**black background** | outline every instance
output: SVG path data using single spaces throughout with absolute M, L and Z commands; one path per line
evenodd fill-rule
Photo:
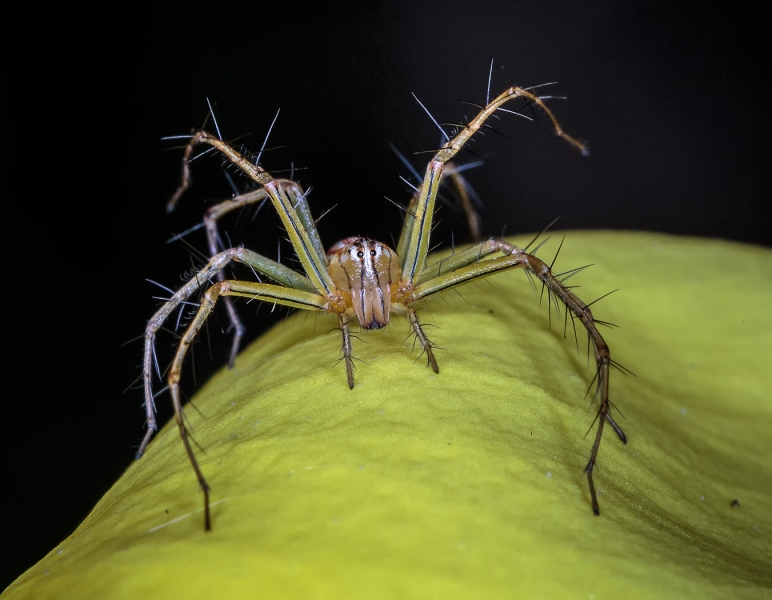
M 484 103 L 490 60 L 494 59 L 492 94 L 510 85 L 559 84 L 541 91 L 570 97 L 550 102 L 567 131 L 590 144 L 589 159 L 554 137 L 545 117 L 533 123 L 505 114 L 494 126 L 509 139 L 490 133 L 474 142 L 473 151 L 487 162 L 467 177 L 485 203 L 484 221 L 490 235 L 537 231 L 559 215 L 559 229 L 632 229 L 714 237 L 772 245 L 769 211 L 770 134 L 766 90 L 768 68 L 762 61 L 767 32 L 761 30 L 760 17 L 735 5 L 715 9 L 701 3 L 601 3 L 375 2 L 365 6 L 335 2 L 309 13 L 298 5 L 280 9 L 246 3 L 215 8 L 193 3 L 167 4 L 151 13 L 49 14 L 53 35 L 30 34 L 44 59 L 30 60 L 22 48 L 14 50 L 25 79 L 9 95 L 10 169 L 6 171 L 5 373 L 2 449 L 2 584 L 9 583 L 70 533 L 130 463 L 144 430 L 141 391 L 127 388 L 138 375 L 142 349 L 139 337 L 160 293 L 146 277 L 175 288 L 191 263 L 189 248 L 164 240 L 199 221 L 205 201 L 231 195 L 217 159 L 204 158 L 194 164 L 194 189 L 171 216 L 163 206 L 178 182 L 181 151 L 161 136 L 189 133 L 205 121 L 207 96 L 213 103 L 223 135 L 257 150 L 278 108 L 282 108 L 262 162 L 273 173 L 286 176 L 292 164 L 302 185 L 314 187 L 310 203 L 315 214 L 338 205 L 319 225 L 326 245 L 348 235 L 369 235 L 389 243 L 399 230 L 400 212 L 382 197 L 405 202 L 410 193 L 398 175 L 410 176 L 387 145 L 392 142 L 418 167 L 427 156 L 412 153 L 437 147 L 440 134 L 410 94 L 414 92 L 440 122 L 457 122 L 475 114 L 468 102 Z M 267 209 L 254 224 L 245 219 L 228 225 L 231 240 L 276 256 L 277 222 Z M 213 360 L 199 353 L 198 376 L 225 362 L 225 348 L 216 346 Z M 436 239 L 463 234 L 447 207 Z M 268 322 L 247 312 L 250 333 L 257 334 Z M 204 251 L 200 232 L 188 240 Z M 174 341 L 168 336 L 160 349 L 167 352 Z M 170 415 L 162 398 L 163 421 Z

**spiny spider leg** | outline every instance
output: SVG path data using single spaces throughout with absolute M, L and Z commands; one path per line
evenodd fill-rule
M 474 202 L 480 202 L 479 198 L 469 185 L 462 173 L 463 171 L 483 165 L 483 160 L 478 162 L 456 165 L 451 162 L 446 163 L 440 183 L 442 186 L 448 179 L 451 192 L 455 197 L 455 203 L 444 199 L 442 201 L 452 206 L 463 213 L 471 241 L 476 242 L 482 240 L 482 221 Z M 401 209 L 405 212 L 413 209 L 418 201 L 421 190 L 402 178 L 414 191 L 408 209 L 394 202 Z M 418 174 L 405 157 L 392 146 L 392 148 L 404 165 L 408 167 L 416 178 L 420 178 Z M 400 243 L 406 243 L 408 239 L 403 239 Z M 398 245 L 398 255 L 402 255 Z
M 471 240 L 476 242 L 482 239 L 482 223 L 478 212 L 474 206 L 472 200 L 470 193 L 471 188 L 468 185 L 465 178 L 449 162 L 446 166 L 446 172 L 458 197 L 459 203 L 466 219 L 469 230 Z
M 439 374 L 439 368 L 432 350 L 433 344 L 425 334 L 421 326 L 416 312 L 414 308 L 408 307 L 406 311 L 406 315 L 411 326 L 418 340 L 421 344 L 424 351 L 427 355 L 428 364 L 431 366 L 434 373 Z
M 220 237 L 217 221 L 228 213 L 268 200 L 269 195 L 265 188 L 260 188 L 219 203 L 209 208 L 204 215 L 204 220 L 210 256 L 215 256 L 220 250 Z M 309 229 L 309 224 L 313 222 L 304 192 L 298 184 L 290 180 L 281 179 L 276 181 L 287 194 L 295 207 L 304 225 Z M 227 297 L 223 300 L 234 332 L 229 361 L 229 367 L 233 367 L 244 334 L 246 330 L 236 310 L 231 298 Z M 312 227 L 312 241 L 320 253 L 323 251 L 316 229 Z M 225 274 L 222 270 L 217 273 L 217 281 L 225 281 Z M 169 209 L 173 209 L 175 204 L 170 204 Z
M 530 92 L 518 87 L 510 87 L 481 110 L 475 118 L 454 137 L 448 140 L 434 156 L 427 166 L 420 193 L 408 209 L 398 246 L 398 253 L 400 257 L 404 277 L 408 282 L 413 283 L 416 273 L 424 268 L 425 259 L 428 252 L 431 227 L 437 190 L 445 164 L 453 158 L 482 126 L 486 120 L 508 101 L 522 98 L 541 107 L 552 123 L 556 134 L 584 153 L 588 153 L 586 147 L 563 131 L 554 115 L 541 99 Z
M 225 142 L 204 131 L 199 131 L 190 141 L 183 156 L 182 181 L 176 192 L 167 204 L 167 211 L 172 211 L 179 199 L 189 186 L 191 181 L 189 164 L 193 150 L 198 145 L 204 143 L 213 146 L 255 182 L 263 186 L 281 219 L 292 244 L 307 276 L 314 283 L 314 288 L 325 294 L 330 293 L 336 288 L 327 271 L 327 261 L 321 247 L 315 225 L 310 218 L 310 213 L 304 213 L 303 208 L 305 204 L 301 202 L 297 209 L 281 184 L 259 165 L 255 165 Z
M 205 497 L 205 530 L 211 530 L 211 522 L 209 508 L 209 494 L 210 488 L 201 471 L 189 442 L 181 406 L 179 384 L 183 361 L 189 347 L 213 309 L 218 298 L 222 296 L 242 296 L 257 300 L 269 301 L 295 308 L 315 310 L 326 310 L 326 300 L 317 294 L 301 290 L 296 290 L 276 285 L 251 282 L 223 281 L 212 285 L 205 293 L 198 311 L 181 340 L 169 372 L 168 379 L 175 412 L 175 418 L 187 453 Z
M 342 335 L 342 348 L 343 358 L 345 362 L 347 378 L 349 389 L 353 389 L 354 387 L 353 360 L 351 336 L 349 325 L 349 318 L 344 314 L 339 314 L 339 325 Z
M 248 265 L 275 281 L 288 288 L 303 290 L 314 289 L 311 281 L 287 267 L 244 248 L 236 247 L 217 254 L 210 259 L 206 266 L 177 291 L 153 316 L 148 322 L 145 332 L 145 349 L 143 365 L 143 374 L 147 423 L 147 431 L 137 453 L 137 459 L 142 455 L 153 434 L 157 429 L 152 386 L 154 347 L 156 334 L 170 314 L 182 304 L 186 303 L 197 290 L 212 284 L 214 279 L 229 262 L 236 261 Z
M 215 256 L 220 250 L 220 237 L 217 225 L 217 220 L 229 212 L 267 199 L 267 194 L 263 188 L 248 193 L 239 195 L 225 202 L 221 202 L 207 210 L 204 215 L 204 219 L 210 256 Z M 224 298 L 225 306 L 230 320 L 233 333 L 233 337 L 228 365 L 233 368 L 240 344 L 246 330 L 236 310 L 231 298 Z M 225 281 L 225 271 L 220 270 L 217 274 L 217 281 Z
M 598 389 L 600 393 L 599 423 L 589 462 L 585 468 L 591 495 L 594 514 L 599 515 L 599 506 L 592 476 L 606 419 L 613 422 L 609 414 L 608 375 L 610 356 L 607 344 L 596 328 L 589 308 L 553 276 L 548 266 L 539 259 L 509 245 L 509 256 L 469 265 L 474 259 L 474 250 L 468 254 L 460 253 L 456 258 L 450 257 L 445 265 L 439 264 L 440 276 L 417 286 L 412 297 L 416 300 L 481 276 L 510 268 L 525 268 L 543 281 L 553 295 L 560 299 L 583 323 L 594 343 L 598 372 Z M 429 244 L 434 203 L 445 163 L 455 156 L 493 113 L 507 101 L 522 97 L 540 107 L 547 115 L 553 124 L 556 134 L 587 155 L 586 147 L 563 131 L 553 114 L 540 98 L 522 88 L 511 87 L 485 106 L 472 121 L 453 138 L 447 141 L 430 162 L 427 168 L 420 193 L 409 208 L 398 247 L 405 252 L 401 255 L 404 279 L 412 286 L 418 270 L 418 280 L 426 270 L 424 266 Z M 613 428 L 622 441 L 626 443 L 626 436 L 615 422 Z
M 597 329 L 590 307 L 580 300 L 574 293 L 554 277 L 549 266 L 538 258 L 505 241 L 490 240 L 446 259 L 449 264 L 439 263 L 439 275 L 425 280 L 415 288 L 415 298 L 420 299 L 469 281 L 507 270 L 518 268 L 526 269 L 544 283 L 552 295 L 560 300 L 584 325 L 594 346 L 597 369 L 597 388 L 600 398 L 598 426 L 589 461 L 585 469 L 590 490 L 594 515 L 599 515 L 599 506 L 592 476 L 603 432 L 604 425 L 607 420 L 623 443 L 627 443 L 627 438 L 610 414 L 609 389 L 609 368 L 611 363 L 609 347 Z M 478 260 L 485 256 L 500 251 L 504 256 L 487 260 Z

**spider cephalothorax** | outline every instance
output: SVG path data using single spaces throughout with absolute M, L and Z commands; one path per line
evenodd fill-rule
M 184 156 L 182 183 L 168 204 L 170 211 L 190 184 L 190 163 L 195 146 L 207 144 L 247 175 L 260 188 L 213 206 L 204 217 L 211 256 L 207 265 L 173 295 L 147 323 L 143 372 L 148 429 L 137 456 L 141 456 L 156 428 L 152 380 L 155 336 L 169 315 L 199 290 L 206 289 L 197 312 L 183 336 L 167 376 L 179 432 L 205 498 L 205 528 L 210 529 L 209 488 L 193 452 L 182 412 L 179 384 L 183 362 L 189 347 L 222 296 L 235 331 L 230 361 L 237 352 L 243 328 L 229 297 L 234 296 L 336 315 L 342 337 L 342 352 L 349 388 L 354 388 L 351 324 L 355 318 L 365 331 L 385 327 L 392 311 L 405 315 L 435 374 L 440 370 L 417 314 L 417 304 L 432 295 L 470 281 L 512 269 L 523 269 L 541 282 L 555 302 L 562 302 L 568 314 L 586 328 L 596 359 L 596 394 L 599 403 L 596 434 L 586 472 L 594 514 L 600 514 L 592 474 L 606 422 L 624 443 L 627 439 L 612 417 L 609 390 L 610 351 L 588 306 L 561 281 L 541 259 L 504 240 L 489 239 L 475 244 L 427 267 L 426 260 L 437 192 L 447 164 L 504 103 L 518 98 L 544 111 L 559 136 L 584 153 L 586 147 L 564 133 L 544 101 L 527 89 L 512 86 L 483 107 L 475 118 L 445 142 L 428 163 L 422 183 L 405 211 L 405 219 L 396 251 L 380 242 L 361 237 L 345 238 L 325 253 L 303 190 L 293 181 L 273 178 L 267 171 L 218 137 L 201 130 L 191 137 Z M 217 220 L 224 214 L 269 199 L 279 215 L 303 270 L 303 274 L 243 247 L 218 252 Z M 225 279 L 223 268 L 232 261 L 244 263 L 272 283 Z

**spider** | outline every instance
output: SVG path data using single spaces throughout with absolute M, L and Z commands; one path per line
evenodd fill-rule
M 597 430 L 585 471 L 595 516 L 600 513 L 592 474 L 606 421 L 624 444 L 628 439 L 610 414 L 609 387 L 610 352 L 588 305 L 578 298 L 541 259 L 502 239 L 488 239 L 458 252 L 429 267 L 425 266 L 438 187 L 448 163 L 484 124 L 503 104 L 519 98 L 545 112 L 557 135 L 585 154 L 585 146 L 565 133 L 543 100 L 527 89 L 512 86 L 496 97 L 438 150 L 428 164 L 421 185 L 409 204 L 396 251 L 381 242 L 363 237 L 345 238 L 325 252 L 301 186 L 291 180 L 274 178 L 257 163 L 214 134 L 201 130 L 191 136 L 182 161 L 182 182 L 166 207 L 171 211 L 190 184 L 190 162 L 194 148 L 202 144 L 210 146 L 249 177 L 260 188 L 209 208 L 205 220 L 211 255 L 209 262 L 165 303 L 148 322 L 145 334 L 143 373 L 147 430 L 136 457 L 140 458 L 157 427 L 152 386 L 155 335 L 172 312 L 198 291 L 206 288 L 197 311 L 181 339 L 167 376 L 179 433 L 204 497 L 205 530 L 210 531 L 209 486 L 194 455 L 182 410 L 179 384 L 185 355 L 220 298 L 224 298 L 235 332 L 230 361 L 236 355 L 243 328 L 228 297 L 239 296 L 295 308 L 336 315 L 342 338 L 342 353 L 348 386 L 354 389 L 351 324 L 357 321 L 364 331 L 385 328 L 393 313 L 405 316 L 434 373 L 440 373 L 431 342 L 426 336 L 415 308 L 420 301 L 455 286 L 510 269 L 523 269 L 542 282 L 552 296 L 564 304 L 568 312 L 586 328 L 593 347 L 596 362 Z M 216 221 L 224 214 L 267 199 L 278 213 L 302 267 L 302 274 L 241 246 L 218 252 Z M 273 283 L 225 279 L 223 270 L 232 261 L 243 263 Z

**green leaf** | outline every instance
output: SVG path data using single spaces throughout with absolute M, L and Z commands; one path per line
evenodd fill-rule
M 570 320 L 563 340 L 563 315 L 552 314 L 552 332 L 548 327 L 546 297 L 541 306 L 522 272 L 508 273 L 434 297 L 419 313 L 437 347 L 440 375 L 433 374 L 411 342 L 407 322 L 396 315 L 386 330 L 359 333 L 355 390 L 347 388 L 335 320 L 300 311 L 260 339 L 202 389 L 186 412 L 199 445 L 198 458 L 212 489 L 213 532 L 203 532 L 202 496 L 175 429 L 159 431 L 146 456 L 132 465 L 76 531 L 5 591 L 4 598 L 478 598 L 769 598 L 772 581 L 772 278 L 772 252 L 729 242 L 645 234 L 571 232 L 554 269 L 562 271 L 590 263 L 596 265 L 569 280 L 586 302 L 619 287 L 620 291 L 592 306 L 594 315 L 621 327 L 604 331 L 614 357 L 638 376 L 611 372 L 611 398 L 630 441 L 625 447 L 607 428 L 595 473 L 602 515 L 593 517 L 583 468 L 589 455 L 593 435 L 585 436 L 595 414 L 583 396 L 595 370 L 588 362 L 584 332 L 575 343 Z

